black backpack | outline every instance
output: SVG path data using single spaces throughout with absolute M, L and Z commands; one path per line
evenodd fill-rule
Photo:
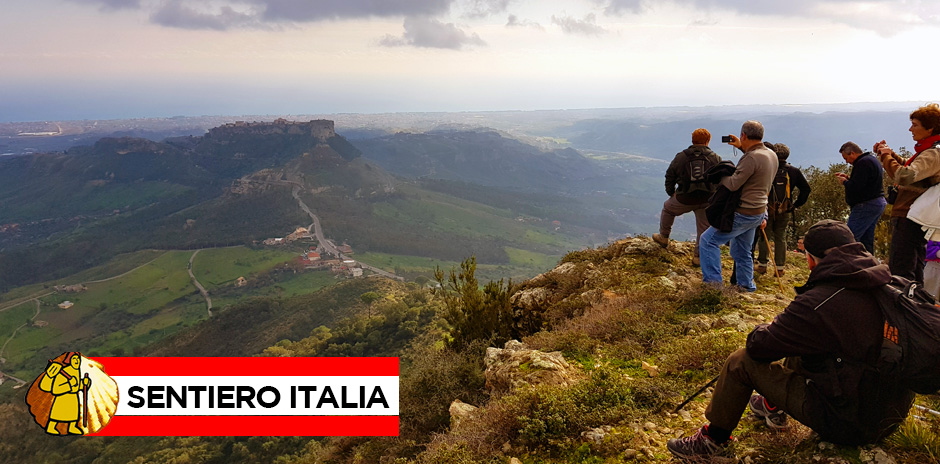
M 684 150 L 684 152 L 688 160 L 689 186 L 688 192 L 701 191 L 711 191 L 711 187 L 707 180 L 706 174 L 709 169 L 716 164 L 708 158 L 707 152 L 703 149 L 697 147 Z
M 874 292 L 885 319 L 884 336 L 881 353 L 876 368 L 883 377 L 897 379 L 899 384 L 919 394 L 936 394 L 940 389 L 940 305 L 937 305 L 933 297 L 918 285 L 903 277 L 893 276 L 891 281 Z
M 785 163 L 779 167 L 773 181 L 769 197 L 772 209 L 776 213 L 784 213 L 792 209 L 791 191 L 789 174 Z

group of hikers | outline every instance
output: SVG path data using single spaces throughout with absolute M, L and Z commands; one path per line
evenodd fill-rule
M 668 440 L 667 448 L 673 455 L 685 461 L 730 453 L 733 432 L 746 408 L 774 431 L 788 428 L 788 416 L 816 431 L 823 440 L 848 445 L 873 443 L 891 434 L 907 416 L 915 395 L 901 380 L 875 369 L 887 335 L 885 314 L 873 294 L 899 276 L 923 287 L 926 262 L 939 260 L 940 244 L 929 242 L 922 225 L 907 217 L 913 203 L 930 187 L 940 183 L 940 105 L 933 103 L 919 108 L 909 115 L 916 152 L 908 158 L 901 157 L 882 140 L 865 153 L 855 142 L 847 142 L 838 149 L 844 160 L 852 166 L 851 174 L 837 174 L 851 212 L 845 222 L 829 218 L 812 225 L 801 240 L 810 273 L 805 285 L 796 288 L 797 297 L 769 324 L 758 325 L 747 337 L 746 346 L 731 354 L 722 368 L 705 415 L 708 421 L 692 436 Z M 757 246 L 756 272 L 767 272 L 769 252 L 765 228 L 770 230 L 774 246 L 774 274 L 782 275 L 786 258 L 785 232 L 792 213 L 809 199 L 810 187 L 800 170 L 786 162 L 789 152 L 787 145 L 764 143 L 761 122 L 745 121 L 738 136 L 730 135 L 721 140 L 744 152 L 736 164 L 723 160 L 708 147 L 712 135 L 704 128 L 692 132 L 692 145 L 676 155 L 666 172 L 666 192 L 669 196 L 663 207 L 659 231 L 651 239 L 666 249 L 675 217 L 690 212 L 695 214 L 697 231 L 693 265 L 700 265 L 704 283 L 722 287 L 720 245 L 729 244 L 734 266 L 732 282 L 748 293 L 756 290 L 754 250 Z M 891 206 L 892 236 L 886 265 L 873 256 L 875 228 L 889 202 Z M 940 280 L 927 265 L 927 289 L 936 298 Z M 896 197 L 886 196 L 883 184 L 884 174 L 895 184 Z

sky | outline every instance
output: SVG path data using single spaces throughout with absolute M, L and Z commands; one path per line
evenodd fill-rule
M 212 115 L 308 114 L 473 111 L 908 101 L 925 102 L 938 100 L 936 66 L 931 55 L 940 32 L 940 2 L 924 0 L 663 0 L 30 0 L 0 4 L 0 122 Z

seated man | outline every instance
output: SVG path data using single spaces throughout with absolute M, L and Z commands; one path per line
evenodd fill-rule
M 811 227 L 804 237 L 807 261 L 811 272 L 806 284 L 797 289 L 797 297 L 772 323 L 758 326 L 747 337 L 746 347 L 731 354 L 720 373 L 706 416 L 709 422 L 691 437 L 669 440 L 667 447 L 672 454 L 683 460 L 728 453 L 731 434 L 747 407 L 773 429 L 785 429 L 788 415 L 816 431 L 823 440 L 846 445 L 859 445 L 878 441 L 894 431 L 907 414 L 913 402 L 914 394 L 865 366 L 874 365 L 879 357 L 883 336 L 884 318 L 870 291 L 888 283 L 891 277 L 887 266 L 878 263 L 854 237 L 850 229 L 842 221 L 824 220 Z

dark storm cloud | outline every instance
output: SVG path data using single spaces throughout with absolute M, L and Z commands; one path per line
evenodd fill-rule
M 581 20 L 568 16 L 557 17 L 553 15 L 551 18 L 552 23 L 559 26 L 563 32 L 570 34 L 591 35 L 599 35 L 607 32 L 607 30 L 601 27 L 596 24 L 596 16 L 592 13 L 587 15 Z
M 400 16 L 433 16 L 447 13 L 455 0 L 320 0 L 316 1 L 304 0 L 248 0 L 262 11 L 263 19 L 277 21 L 305 22 L 329 19 L 337 19 Z
M 444 23 L 435 19 L 423 17 L 417 18 L 406 18 L 404 22 L 404 34 L 400 37 L 388 35 L 380 40 L 380 44 L 384 46 L 410 46 L 428 48 L 437 48 L 459 50 L 465 46 L 476 45 L 482 46 L 487 44 L 476 34 L 469 34 L 462 30 L 452 23 Z
M 151 22 L 159 25 L 184 29 L 198 29 L 225 30 L 236 28 L 263 27 L 256 15 L 239 12 L 228 6 L 221 7 L 218 13 L 207 13 L 195 10 L 179 1 L 172 1 L 153 12 L 150 18 Z

